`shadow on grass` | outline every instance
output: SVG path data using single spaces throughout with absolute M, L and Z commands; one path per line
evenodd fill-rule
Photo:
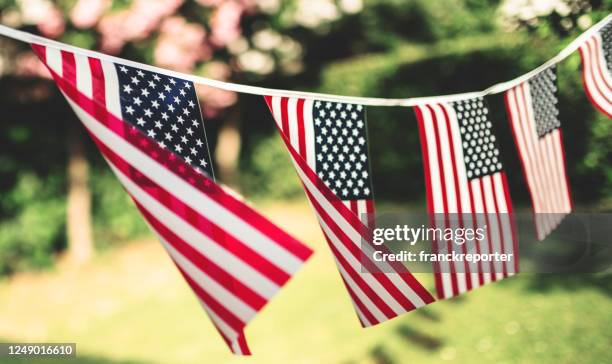
M 543 292 L 560 289 L 571 290 L 592 289 L 600 291 L 612 298 L 612 274 L 584 274 L 536 274 L 531 276 L 528 284 L 524 287 L 530 291 L 534 291 Z

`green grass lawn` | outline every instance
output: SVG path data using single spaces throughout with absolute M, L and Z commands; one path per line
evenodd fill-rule
M 150 240 L 131 243 L 120 249 L 105 253 L 88 266 L 77 268 L 61 265 L 52 272 L 20 275 L 0 284 L 0 341 L 57 342 L 77 342 L 78 362 L 87 363 L 427 363 L 448 361 L 462 363 L 490 362 L 523 363 L 612 363 L 612 278 L 608 275 L 522 275 L 488 286 L 454 300 L 439 302 L 370 329 L 361 329 L 328 250 L 311 214 L 303 204 L 289 207 L 271 206 L 263 210 L 267 215 L 315 249 L 316 253 L 311 260 L 250 325 L 246 332 L 254 357 L 234 357 L 228 350 L 160 245 Z M 429 275 L 423 278 L 431 285 Z

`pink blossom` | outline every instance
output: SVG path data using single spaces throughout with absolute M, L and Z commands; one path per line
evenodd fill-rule
M 196 90 L 199 99 L 202 104 L 202 112 L 206 118 L 213 118 L 217 116 L 226 108 L 236 103 L 237 99 L 237 95 L 235 92 L 223 90 L 203 85 L 197 85 Z
M 65 28 L 65 21 L 62 14 L 60 10 L 54 7 L 38 22 L 37 26 L 39 31 L 45 36 L 52 38 L 57 38 L 64 32 Z
M 211 39 L 214 44 L 221 47 L 236 39 L 241 35 L 240 22 L 242 14 L 245 9 L 244 5 L 236 1 L 226 1 L 221 4 L 213 14 L 210 23 L 212 30 L 212 35 Z
M 22 76 L 32 76 L 45 78 L 50 79 L 52 78 L 50 73 L 48 70 L 34 53 L 30 52 L 20 54 L 16 57 L 15 64 L 15 74 Z
M 110 4 L 109 0 L 79 0 L 72 9 L 70 14 L 70 18 L 75 27 L 83 29 L 84 28 L 90 28 L 96 24 L 104 12 Z
M 187 72 L 192 70 L 196 62 L 210 58 L 212 54 L 210 47 L 205 42 L 206 33 L 203 27 L 197 24 L 191 23 L 187 23 L 182 17 L 172 17 L 164 20 L 160 28 L 160 35 L 154 51 L 154 57 L 156 64 L 176 70 Z

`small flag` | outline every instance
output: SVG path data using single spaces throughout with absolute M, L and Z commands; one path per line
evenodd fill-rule
M 466 228 L 485 229 L 484 239 L 471 241 L 461 245 L 451 241 L 433 241 L 433 252 L 443 254 L 475 252 L 481 254 L 513 254 L 514 259 L 507 261 L 474 262 L 442 261 L 434 263 L 435 282 L 439 298 L 449 298 L 493 281 L 512 275 L 518 271 L 517 245 L 512 216 L 512 207 L 506 178 L 495 133 L 483 98 L 475 98 L 457 102 L 422 105 L 415 107 L 419 127 L 426 180 L 428 210 L 435 228 L 447 229 Z
M 566 171 L 566 166 L 562 132 L 559 117 L 555 67 L 550 67 L 537 75 L 506 92 L 505 99 L 513 136 L 521 160 L 523 172 L 528 186 L 531 197 L 537 236 L 539 240 L 543 240 L 560 222 L 566 214 L 570 213 L 572 209 L 572 204 Z
M 358 105 L 286 97 L 266 96 L 266 101 L 276 122 L 280 134 L 289 152 L 333 254 L 342 278 L 352 300 L 359 319 L 364 327 L 374 325 L 435 301 L 429 293 L 403 265 L 396 262 L 376 262 L 372 260 L 371 230 L 367 227 L 367 222 L 360 219 L 359 212 L 373 212 L 371 177 L 369 171 L 365 117 L 365 107 Z
M 233 352 L 242 355 L 250 355 L 243 329 L 312 254 L 311 250 L 284 232 L 214 181 L 198 100 L 192 82 L 59 49 L 32 44 L 34 50 L 50 71 L 58 86 L 109 164 L 149 224 L 196 295 L 215 326 Z
M 583 42 L 579 49 L 583 65 L 583 82 L 587 95 L 594 106 L 610 118 L 612 118 L 612 22 L 610 22 Z

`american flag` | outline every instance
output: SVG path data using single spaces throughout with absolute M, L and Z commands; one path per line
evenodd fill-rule
M 362 326 L 372 326 L 434 301 L 432 296 L 404 266 L 395 262 L 375 262 L 371 259 L 374 248 L 371 244 L 371 231 L 358 212 L 373 212 L 371 200 L 372 190 L 367 153 L 367 143 L 364 106 L 287 97 L 266 96 L 265 99 L 272 113 L 281 136 L 287 148 L 333 254 L 342 278 L 352 300 Z
M 432 217 L 432 226 L 439 228 L 486 228 L 485 239 L 469 241 L 461 245 L 448 241 L 433 241 L 434 253 L 473 253 L 488 254 L 497 253 L 514 254 L 518 252 L 512 216 L 512 207 L 505 173 L 502 165 L 499 148 L 484 98 L 474 98 L 450 103 L 434 103 L 415 107 L 419 127 L 424 164 L 428 210 Z M 518 272 L 517 259 L 508 262 L 494 261 L 486 263 L 462 262 L 439 262 L 434 264 L 435 283 L 439 299 L 450 298 L 489 282 L 498 280 Z
M 543 240 L 560 222 L 566 214 L 570 213 L 572 209 L 572 204 L 566 171 L 562 131 L 559 116 L 555 67 L 550 67 L 528 80 L 506 92 L 505 99 L 513 135 L 520 157 L 523 171 L 531 197 L 537 236 L 539 240 Z
M 590 37 L 579 47 L 583 65 L 583 82 L 587 95 L 591 101 L 599 110 L 610 118 L 612 118 L 612 22 L 610 22 Z
M 312 251 L 280 229 L 212 180 L 212 170 L 194 83 L 185 80 L 77 54 L 65 50 L 33 44 L 33 48 L 50 72 L 70 105 L 86 128 L 114 172 L 132 198 L 186 280 L 233 353 L 246 355 L 250 353 L 244 334 L 244 328 L 311 255 Z

